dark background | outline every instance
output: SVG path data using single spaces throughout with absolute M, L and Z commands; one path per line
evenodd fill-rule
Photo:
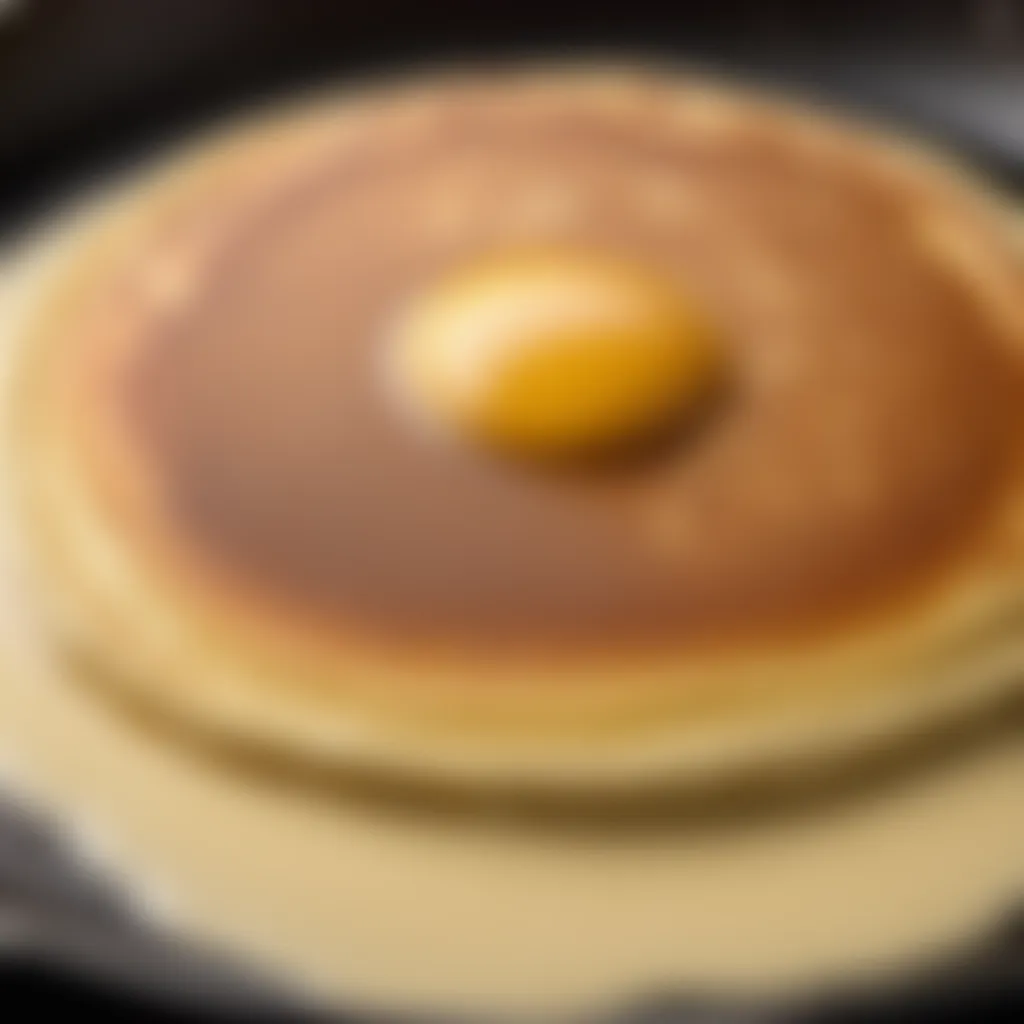
M 11 233 L 84 177 L 163 139 L 254 98 L 324 77 L 464 55 L 595 50 L 683 57 L 799 84 L 835 101 L 896 120 L 959 149 L 1004 186 L 1024 192 L 1024 3 L 1018 0 L 807 2 L 761 0 L 705 2 L 586 4 L 424 0 L 353 2 L 342 0 L 0 0 L 0 227 Z M 27 954 L 15 948 L 0 960 L 0 1016 L 19 1022 L 51 1010 L 62 1019 L 95 1011 L 108 1020 L 190 1021 L 253 1018 L 253 1013 L 167 1009 L 167 998 L 88 978 L 88 973 L 57 967 L 43 948 Z M 934 988 L 923 998 L 815 1012 L 815 1022 L 929 1024 L 948 1021 L 1024 1022 L 1024 980 L 1018 935 L 1010 968 L 988 969 L 951 990 Z M 643 1020 L 711 1024 L 724 1018 L 671 1008 L 654 1010 Z M 0 904 L 25 895 L 0 867 Z
M 0 0 L 0 212 L 13 215 L 90 165 L 226 109 L 255 95 L 324 76 L 464 54 L 607 49 L 690 56 L 807 79 L 881 106 L 911 105 L 908 116 L 971 136 L 970 142 L 996 150 L 1008 143 L 1024 167 L 1024 114 L 1006 110 L 1018 100 L 1024 41 L 1024 5 L 1018 0 L 803 0 L 703 0 L 657 3 L 646 0 L 582 3 L 481 0 L 31 0 Z M 930 110 L 927 92 L 940 80 L 930 103 L 949 108 L 949 89 L 957 87 L 973 101 L 978 90 L 997 91 L 995 118 L 973 102 L 971 113 Z M 1018 120 L 1014 139 L 998 121 L 1005 113 Z

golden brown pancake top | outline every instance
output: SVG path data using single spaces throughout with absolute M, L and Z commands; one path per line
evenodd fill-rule
M 325 122 L 326 149 L 280 175 L 235 225 L 196 289 L 173 315 L 149 320 L 116 384 L 119 417 L 197 564 L 217 564 L 251 592 L 289 601 L 298 613 L 394 637 L 564 650 L 644 644 L 674 647 L 850 615 L 929 580 L 977 535 L 1016 465 L 1021 384 L 1018 366 L 981 297 L 932 243 L 928 228 L 938 214 L 987 245 L 984 225 L 968 210 L 957 211 L 842 136 L 828 137 L 737 101 L 710 105 L 698 86 L 643 85 L 621 91 L 506 83 L 438 88 L 366 108 L 366 117 Z M 633 465 L 572 472 L 527 466 L 433 436 L 407 415 L 381 376 L 381 359 L 396 318 L 414 295 L 450 269 L 525 243 L 587 247 L 648 265 L 694 295 L 716 327 L 731 369 L 729 387 L 700 423 Z

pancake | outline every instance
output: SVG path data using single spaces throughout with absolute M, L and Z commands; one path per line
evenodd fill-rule
M 291 759 L 461 784 L 600 788 L 707 777 L 892 741 L 1018 687 L 1016 626 L 1021 590 L 1022 265 L 1010 215 L 962 175 L 861 127 L 671 72 L 595 68 L 454 74 L 308 102 L 216 136 L 146 181 L 87 243 L 46 297 L 46 315 L 22 338 L 14 422 L 25 532 L 33 549 L 38 597 L 54 630 L 124 693 L 200 732 Z M 421 429 L 381 372 L 397 316 L 450 271 L 537 245 L 604 254 L 647 268 L 693 298 L 714 330 L 730 373 L 728 391 L 695 428 L 676 433 L 646 458 L 578 472 L 529 466 Z

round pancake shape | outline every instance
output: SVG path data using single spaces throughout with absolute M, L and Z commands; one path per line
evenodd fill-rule
M 1021 593 L 1022 262 L 1010 214 L 962 175 L 875 133 L 731 87 L 649 69 L 594 67 L 453 73 L 299 104 L 207 140 L 120 200 L 54 282 L 35 325 L 20 338 L 13 423 L 25 524 L 37 565 L 37 588 L 54 625 L 121 691 L 210 735 L 300 760 L 474 785 L 627 788 L 854 749 L 912 730 L 1016 685 L 1015 624 Z M 538 471 L 439 437 L 401 405 L 382 372 L 396 321 L 424 288 L 460 266 L 533 245 L 580 247 L 647 265 L 694 297 L 715 328 L 731 371 L 730 389 L 700 423 L 642 461 L 580 472 Z

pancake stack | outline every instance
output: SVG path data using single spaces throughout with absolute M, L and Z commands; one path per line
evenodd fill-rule
M 48 289 L 44 312 L 17 339 L 11 406 L 12 480 L 34 611 L 56 649 L 84 656 L 97 701 L 113 694 L 216 745 L 337 774 L 521 798 L 618 799 L 868 758 L 1020 691 L 1018 618 L 1024 590 L 1024 269 L 1012 214 L 962 173 L 865 129 L 741 89 L 651 69 L 604 67 L 452 73 L 311 100 L 228 129 L 151 176 L 103 220 Z

